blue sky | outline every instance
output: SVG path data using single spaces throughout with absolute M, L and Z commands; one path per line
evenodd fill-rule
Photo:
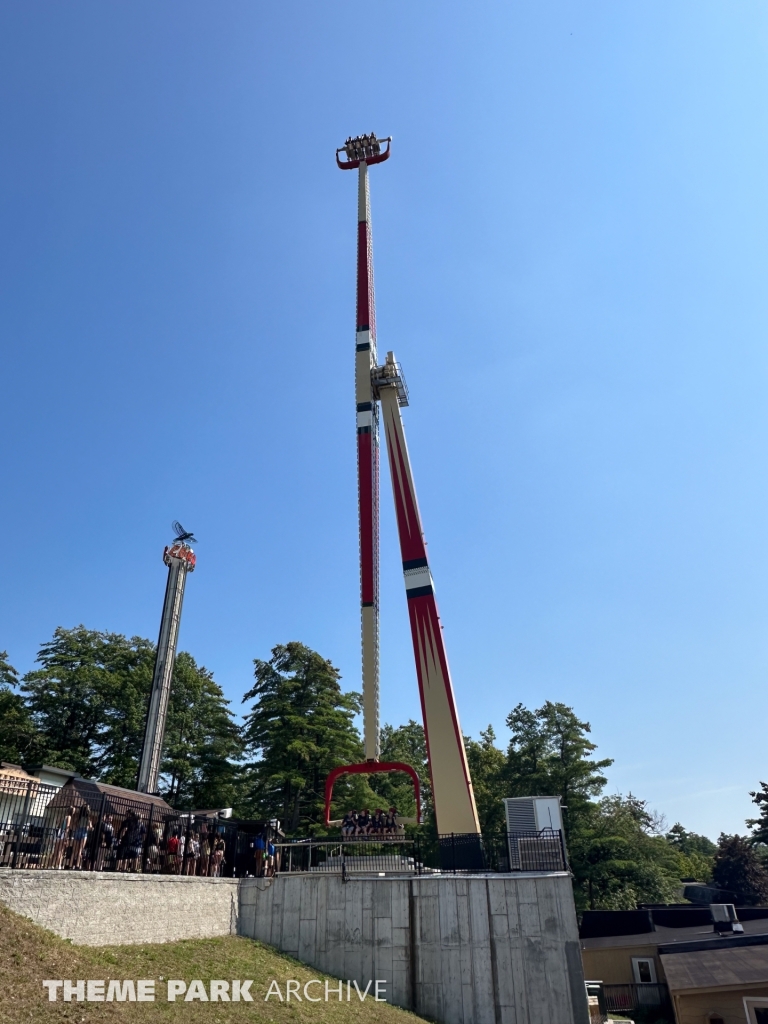
M 631 791 L 697 832 L 741 831 L 752 808 L 747 792 L 765 777 L 768 653 L 767 329 L 768 209 L 765 97 L 768 80 L 768 11 L 756 2 L 370 3 L 33 2 L 0 4 L 0 294 L 3 571 L 0 592 L 0 645 L 23 672 L 58 624 L 156 637 L 165 576 L 160 556 L 174 517 L 198 533 L 198 569 L 189 581 L 180 645 L 211 669 L 238 709 L 256 658 L 280 642 L 299 638 L 337 663 L 349 688 L 360 686 L 353 372 L 355 181 L 335 168 L 333 151 L 349 133 L 393 134 L 393 158 L 371 172 L 379 349 L 395 349 L 411 388 L 406 427 L 463 727 L 474 736 L 490 722 L 505 742 L 504 718 L 515 704 L 563 700 L 590 722 L 600 755 L 614 757 L 609 790 Z M 420 714 L 388 481 L 382 480 L 382 719 L 398 723 Z

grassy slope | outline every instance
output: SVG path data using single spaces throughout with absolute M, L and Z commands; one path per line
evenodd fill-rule
M 279 981 L 284 995 L 286 979 L 298 979 L 301 983 L 324 975 L 249 939 L 232 937 L 139 946 L 92 947 L 74 946 L 0 905 L 0 1023 L 5 1024 L 49 1024 L 53 1022 L 145 1022 L 199 1024 L 221 1024 L 246 1020 L 278 1024 L 385 1024 L 419 1024 L 420 1018 L 399 1009 L 367 999 L 362 1005 L 351 990 L 355 1002 L 280 1003 L 273 998 L 267 1003 L 263 998 L 273 978 Z M 111 979 L 156 979 L 156 1001 L 152 1003 L 64 1003 L 60 994 L 57 1003 L 49 1003 L 42 979 Z M 166 1002 L 165 978 L 192 979 L 252 979 L 253 1003 Z M 317 996 L 317 986 L 309 992 Z

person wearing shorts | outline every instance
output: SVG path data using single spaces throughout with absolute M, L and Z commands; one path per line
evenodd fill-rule
M 398 829 L 398 825 L 396 808 L 390 807 L 385 819 L 386 825 L 386 832 L 393 835 L 397 834 Z
M 222 873 L 224 862 L 224 856 L 226 844 L 223 836 L 216 837 L 214 845 L 213 864 L 212 873 L 214 877 L 220 877 Z
M 177 873 L 178 865 L 179 843 L 179 837 L 174 831 L 168 839 L 166 844 L 167 858 L 167 868 L 170 873 Z
M 197 859 L 199 855 L 200 845 L 196 835 L 191 834 L 186 845 L 184 858 L 185 860 L 184 873 L 187 875 L 194 875 L 196 871 Z
M 75 814 L 75 806 L 71 806 L 64 815 L 56 832 L 53 854 L 53 861 L 52 868 L 60 870 L 67 846 L 67 842 L 70 837 L 70 831 Z
M 105 814 L 102 823 L 96 862 L 96 870 L 104 870 L 105 863 L 110 856 L 114 845 L 115 833 L 112 814 Z
M 90 812 L 87 805 L 83 805 L 80 809 L 72 834 L 73 841 L 71 866 L 73 870 L 82 870 L 83 851 L 91 828 L 90 819 Z
M 254 839 L 254 845 L 255 877 L 262 877 L 263 873 L 266 845 L 264 836 L 260 834 Z

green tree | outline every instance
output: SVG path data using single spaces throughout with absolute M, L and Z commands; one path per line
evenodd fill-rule
M 161 769 L 166 798 L 177 809 L 198 809 L 229 806 L 237 807 L 242 800 L 242 771 L 239 762 L 243 752 L 242 736 L 221 689 L 207 669 L 198 665 L 190 654 L 180 651 L 175 662 L 164 744 L 164 753 Z
M 569 850 L 571 866 L 574 876 L 574 892 L 578 909 L 634 909 L 639 902 L 665 903 L 676 901 L 680 877 L 680 857 L 661 834 L 663 822 L 647 808 L 647 803 L 629 794 L 606 797 L 584 809 L 569 837 Z
M 753 802 L 758 806 L 760 813 L 759 817 L 746 820 L 746 825 L 752 829 L 751 839 L 753 843 L 762 845 L 763 847 L 768 846 L 768 783 L 760 781 L 760 790 L 749 792 Z
M 21 694 L 15 692 L 19 685 L 18 673 L 8 660 L 7 651 L 0 651 L 0 760 L 18 764 L 35 758 L 37 735 L 28 708 Z
M 737 835 L 727 835 L 723 833 L 719 837 L 712 875 L 713 884 L 720 888 L 735 894 L 738 901 L 751 905 L 760 905 L 768 902 L 768 874 L 751 842 L 747 838 Z
M 717 849 L 717 845 L 705 836 L 686 830 L 678 821 L 669 831 L 666 835 L 667 841 L 682 854 L 688 856 L 697 854 L 706 857 L 712 857 Z
M 591 730 L 589 723 L 581 721 L 569 706 L 548 701 L 540 708 L 532 712 L 519 703 L 507 718 L 507 726 L 512 731 L 504 777 L 507 791 L 503 796 L 521 796 L 540 795 L 559 796 L 566 811 L 565 821 L 567 833 L 577 828 L 580 818 L 590 813 L 591 798 L 600 794 L 607 783 L 603 771 L 613 763 L 612 759 L 591 760 L 596 745 L 587 737 Z
M 93 777 L 113 785 L 134 788 L 137 782 L 138 766 L 142 748 L 156 654 L 155 645 L 149 640 L 139 637 L 127 638 L 119 634 L 105 633 L 93 633 L 94 667 L 98 669 L 95 682 L 101 712 L 98 733 L 91 751 Z
M 105 649 L 110 647 L 112 635 L 89 631 L 82 625 L 70 630 L 57 627 L 52 640 L 42 645 L 36 660 L 41 667 L 25 675 L 21 687 L 34 724 L 40 737 L 42 756 L 53 765 L 74 770 L 86 777 L 95 778 L 99 773 L 97 757 L 104 726 L 103 682 L 109 669 L 105 664 Z
M 36 756 L 56 766 L 72 769 L 86 777 L 133 789 L 136 783 L 156 654 L 155 644 L 143 638 L 89 630 L 81 625 L 71 630 L 57 628 L 51 641 L 42 645 L 37 660 L 40 667 L 24 677 L 21 689 L 35 730 Z M 236 761 L 242 749 L 239 731 L 221 690 L 209 671 L 196 665 L 190 654 L 179 652 L 175 663 L 166 726 L 160 789 L 181 808 L 232 805 L 236 794 L 238 770 Z
M 503 798 L 512 794 L 506 792 L 507 762 L 504 752 L 495 745 L 496 735 L 491 725 L 481 732 L 479 741 L 465 736 L 464 741 L 481 829 L 484 834 L 505 831 L 505 820 Z
M 706 837 L 686 830 L 680 823 L 676 823 L 665 836 L 666 840 L 678 853 L 680 860 L 680 877 L 686 879 L 694 879 L 701 882 L 710 882 L 714 863 L 714 854 L 717 849 L 716 844 Z
M 381 761 L 398 761 L 409 765 L 415 769 L 420 783 L 423 821 L 429 821 L 433 816 L 432 796 L 426 742 L 423 727 L 413 719 L 398 727 L 385 724 L 381 731 Z M 376 806 L 387 807 L 394 806 L 402 817 L 416 817 L 415 795 L 412 781 L 402 773 L 388 773 L 368 776 L 368 783 L 378 802 Z
M 245 716 L 244 737 L 247 748 L 257 759 L 250 767 L 252 809 L 261 816 L 280 819 L 290 833 L 296 833 L 300 829 L 322 829 L 325 779 L 332 767 L 362 761 L 362 744 L 353 720 L 362 707 L 361 697 L 355 692 L 341 692 L 340 674 L 330 661 L 297 641 L 274 647 L 269 661 L 254 660 L 255 685 L 243 696 L 243 702 L 253 700 L 254 704 Z M 339 794 L 345 795 L 346 786 L 339 785 Z

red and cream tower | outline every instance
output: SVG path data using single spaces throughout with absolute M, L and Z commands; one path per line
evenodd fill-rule
M 351 138 L 337 151 L 336 160 L 341 169 L 358 169 L 356 377 L 358 479 L 365 756 L 374 772 L 379 758 L 379 627 L 378 586 L 379 535 L 379 403 L 381 408 L 395 503 L 404 576 L 438 830 L 439 834 L 479 834 L 480 828 L 436 602 L 400 408 L 409 404 L 404 377 L 391 351 L 382 365 L 377 362 L 368 168 L 389 158 L 391 139 L 378 139 L 373 135 Z M 403 770 L 391 764 L 377 770 Z
M 346 150 L 358 155 L 350 160 L 358 169 L 357 287 L 356 302 L 355 366 L 359 523 L 361 618 L 365 758 L 369 761 L 379 760 L 379 414 L 372 387 L 372 372 L 377 364 L 376 335 L 368 166 L 388 159 L 389 145 L 383 153 L 375 135 L 347 141 Z M 351 165 L 339 161 L 337 151 L 337 161 L 342 168 Z

